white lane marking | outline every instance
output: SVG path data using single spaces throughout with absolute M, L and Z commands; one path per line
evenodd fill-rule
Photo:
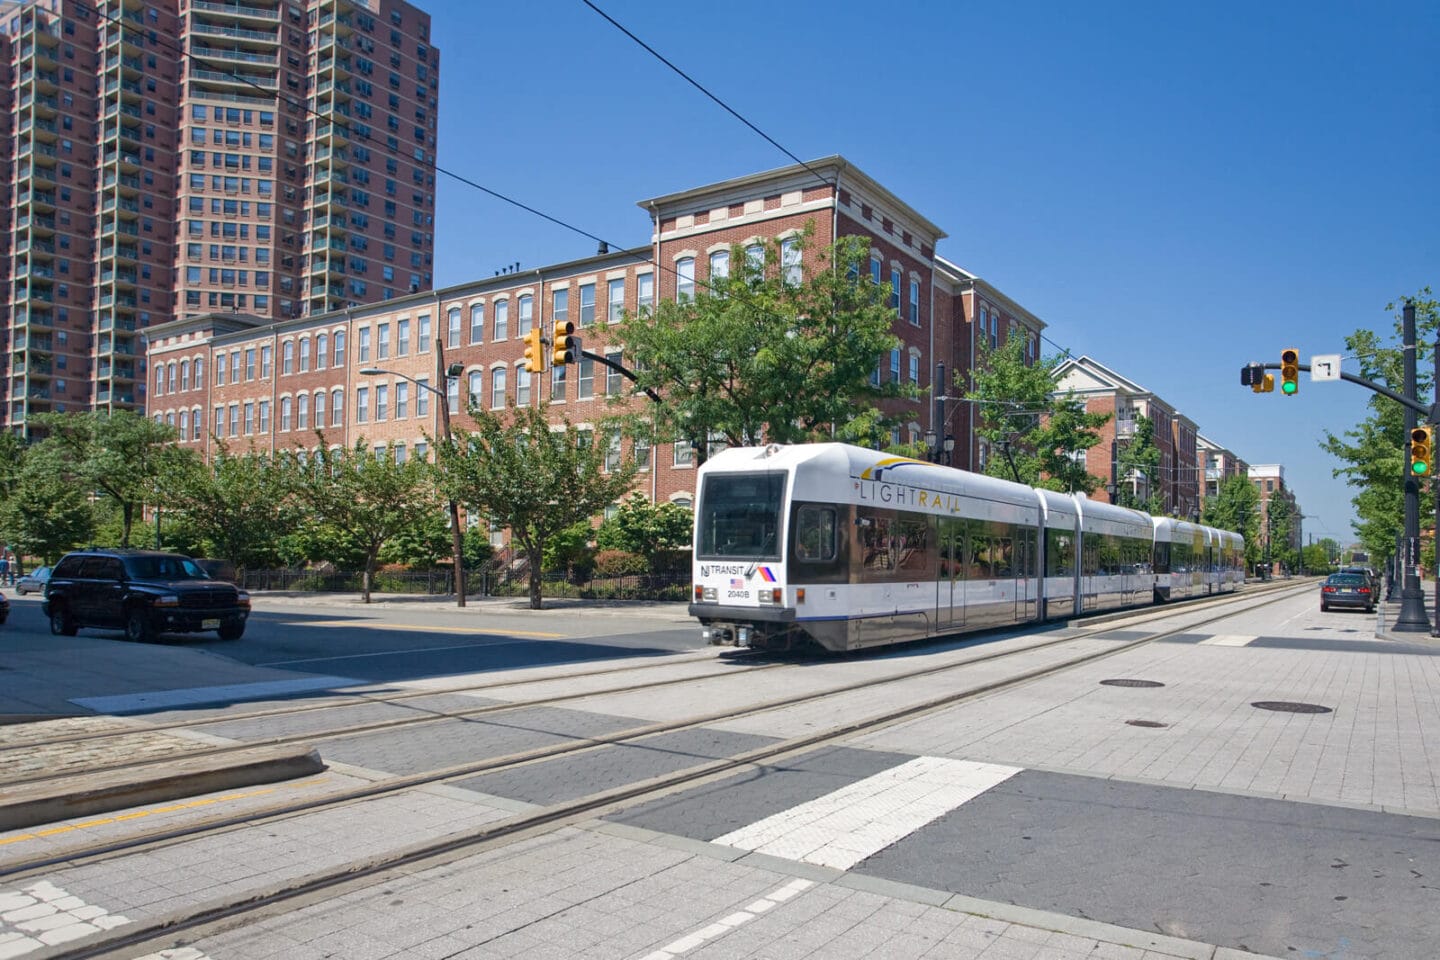
M 463 650 L 487 650 L 502 647 L 528 645 L 533 647 L 533 643 L 506 640 L 502 642 L 461 644 L 411 649 L 394 649 L 358 654 L 342 655 L 266 662 L 253 664 L 257 667 L 291 667 L 302 664 L 322 663 L 345 660 L 355 660 L 397 656 L 407 656 L 423 653 Z M 525 635 L 538 638 L 561 639 L 564 635 L 535 633 Z M 584 639 L 575 641 L 580 644 Z
M 130 923 L 131 919 L 88 904 L 48 881 L 40 881 L 17 888 L 0 889 L 0 957 L 11 958 Z
M 131 694 L 83 698 L 72 698 L 70 702 L 103 713 L 111 713 L 234 700 L 247 700 L 334 688 L 351 687 L 365 684 L 369 681 L 337 676 L 320 676 L 303 678 L 147 692 Z
M 1253 635 L 1216 635 L 1200 642 L 1200 645 L 1212 645 L 1238 647 L 1245 646 L 1259 638 Z
M 753 919 L 759 914 L 784 902 L 815 885 L 812 880 L 794 879 L 742 910 L 731 914 L 697 931 L 688 934 L 644 956 L 641 960 L 670 960 L 726 933 Z
M 1018 773 L 1023 768 L 934 757 L 920 757 L 714 839 L 715 843 L 845 870 Z

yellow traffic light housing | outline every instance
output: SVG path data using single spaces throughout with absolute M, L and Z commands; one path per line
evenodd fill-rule
M 1266 373 L 1255 376 L 1257 377 L 1251 383 L 1253 393 L 1264 393 L 1273 392 L 1274 388 L 1274 378 L 1273 374 Z
M 1410 433 L 1411 475 L 1418 477 L 1423 477 L 1433 475 L 1435 468 L 1434 430 L 1431 425 L 1416 426 Z
M 1298 362 L 1299 357 L 1297 348 L 1286 348 L 1281 355 L 1281 392 L 1289 397 L 1298 394 L 1299 367 Z
M 530 373 L 542 373 L 545 369 L 545 356 L 540 328 L 535 327 L 522 336 L 525 344 L 524 351 L 524 367 Z
M 574 334 L 575 326 L 574 321 L 564 320 L 555 323 L 552 351 L 552 361 L 554 365 L 561 366 L 575 362 L 579 359 L 581 350 L 580 339 Z

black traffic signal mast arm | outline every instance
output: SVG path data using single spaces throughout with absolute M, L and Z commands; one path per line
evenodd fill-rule
M 1435 409 L 1438 405 L 1426 405 L 1414 400 L 1410 400 L 1401 394 L 1374 382 L 1342 370 L 1339 374 L 1341 379 L 1361 385 L 1414 410 L 1428 422 L 1435 423 L 1440 410 Z M 1251 369 L 1260 368 L 1268 370 L 1281 370 L 1282 363 L 1252 363 L 1248 365 Z M 1308 372 L 1312 367 L 1307 364 L 1297 364 L 1298 370 Z
M 617 361 L 612 360 L 607 357 L 581 348 L 580 355 L 615 370 L 633 382 L 638 384 L 638 379 L 634 373 Z M 644 391 L 655 403 L 662 403 L 662 398 L 652 389 L 645 386 Z

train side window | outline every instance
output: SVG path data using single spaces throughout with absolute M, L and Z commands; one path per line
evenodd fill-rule
M 832 507 L 803 506 L 798 509 L 795 538 L 795 552 L 798 560 L 815 563 L 830 562 L 836 558 L 836 511 Z
M 891 538 L 891 518 L 872 514 L 858 518 L 862 571 L 873 575 L 877 572 L 887 572 L 895 568 Z
M 928 520 L 923 517 L 903 517 L 897 523 L 896 530 L 895 545 L 898 556 L 898 570 L 918 575 L 909 579 L 934 579 L 935 551 L 930 541 Z

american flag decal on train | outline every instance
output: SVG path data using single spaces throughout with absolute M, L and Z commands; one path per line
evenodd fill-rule
M 742 578 L 730 578 L 730 589 L 743 589 L 745 586 L 745 580 Z

